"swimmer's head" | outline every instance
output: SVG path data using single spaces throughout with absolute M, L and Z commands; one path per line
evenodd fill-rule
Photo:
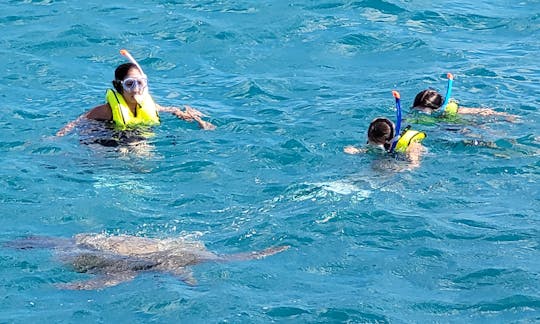
M 375 119 L 370 123 L 367 136 L 368 138 L 368 144 L 375 146 L 383 147 L 385 150 L 389 150 L 391 146 L 392 141 L 395 135 L 395 126 L 393 122 L 386 118 L 379 117 Z
M 430 112 L 439 109 L 443 103 L 443 96 L 436 91 L 432 89 L 427 89 L 422 91 L 416 95 L 412 109 L 414 109 L 426 112 Z
M 117 92 L 122 93 L 124 92 L 124 88 L 122 84 L 122 82 L 130 72 L 132 70 L 137 71 L 142 77 L 142 73 L 137 66 L 133 63 L 125 63 L 118 66 L 115 71 L 115 78 L 112 82 L 114 88 Z

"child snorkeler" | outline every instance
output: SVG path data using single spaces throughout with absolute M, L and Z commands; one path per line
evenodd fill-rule
M 388 119 L 383 117 L 379 117 L 375 119 L 370 123 L 367 134 L 367 143 L 372 147 L 380 148 L 384 152 L 401 154 L 405 155 L 407 159 L 414 167 L 419 166 L 421 156 L 425 149 L 420 142 L 426 137 L 425 133 L 413 130 L 408 126 L 401 132 L 401 113 L 400 96 L 397 91 L 392 91 L 396 100 L 397 116 L 396 125 Z M 344 148 L 344 152 L 350 154 L 355 154 L 364 153 L 368 150 L 359 148 L 352 146 L 348 146 Z
M 438 117 L 454 117 L 458 115 L 470 115 L 493 116 L 500 116 L 504 117 L 509 121 L 513 121 L 518 117 L 504 112 L 500 112 L 487 108 L 476 108 L 460 107 L 454 99 L 451 99 L 452 85 L 454 77 L 450 72 L 447 74 L 448 82 L 446 96 L 443 99 L 442 95 L 435 90 L 431 89 L 427 89 L 420 92 L 415 96 L 412 111 L 419 112 Z

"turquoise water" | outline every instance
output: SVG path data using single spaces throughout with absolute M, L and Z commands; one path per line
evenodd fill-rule
M 68 269 L 47 250 L 26 251 L 0 250 L 0 322 L 136 322 L 187 323 L 344 322 L 361 323 L 460 322 L 535 322 L 540 320 L 540 255 L 539 180 L 540 2 L 478 1 L 329 1 L 95 1 L 8 1 L 0 3 L 1 83 L 0 185 L 2 242 L 26 235 L 71 236 L 79 233 L 102 232 L 162 238 L 188 236 L 204 242 L 209 250 L 227 254 L 286 244 L 292 249 L 265 259 L 230 263 L 205 263 L 192 268 L 199 285 L 192 287 L 172 276 L 148 273 L 115 287 L 96 291 L 65 291 L 54 285 L 87 278 Z M 207 113 L 219 129 L 212 132 L 198 130 L 196 126 L 165 114 L 145 154 L 122 153 L 114 148 L 80 144 L 85 130 L 55 139 L 55 131 L 85 111 L 101 103 L 116 66 L 125 61 L 117 52 L 127 47 L 149 75 L 152 94 L 161 105 L 191 105 Z M 465 106 L 490 108 L 521 116 L 514 124 L 499 118 L 466 118 L 462 123 L 418 124 L 414 127 L 427 132 L 427 153 L 417 169 L 377 154 L 344 155 L 343 146 L 364 144 L 367 125 L 376 116 L 394 117 L 392 89 L 400 90 L 405 108 L 409 107 L 415 94 L 428 86 L 444 91 L 447 71 L 455 74 L 453 95 Z

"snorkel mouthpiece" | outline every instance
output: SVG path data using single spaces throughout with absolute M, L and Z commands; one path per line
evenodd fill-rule
M 447 73 L 448 82 L 447 86 L 447 90 L 446 92 L 444 101 L 441 107 L 440 113 L 441 115 L 445 113 L 444 112 L 447 106 L 451 96 L 452 90 L 452 86 L 454 77 L 451 73 Z
M 138 63 L 129 52 L 125 49 L 121 49 L 120 52 L 120 54 L 124 56 L 132 63 L 136 65 L 136 66 L 139 70 L 141 72 L 142 76 L 146 77 L 146 75 Z
M 400 95 L 398 91 L 393 90 L 392 93 L 395 99 L 396 111 L 396 121 L 395 126 L 396 124 L 394 140 L 393 138 L 392 143 L 390 150 L 389 151 L 389 152 L 393 152 L 399 138 L 400 134 L 401 123 L 402 117 L 402 112 L 400 100 Z

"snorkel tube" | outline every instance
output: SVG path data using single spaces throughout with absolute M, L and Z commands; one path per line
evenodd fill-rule
M 142 76 L 146 77 L 146 75 L 138 63 L 126 49 L 121 49 L 120 52 L 120 54 L 124 56 L 132 63 L 138 68 L 142 75 Z
M 396 145 L 398 141 L 400 136 L 400 132 L 402 116 L 402 112 L 400 100 L 400 96 L 399 92 L 394 90 L 392 93 L 395 99 L 396 111 L 396 122 L 395 135 L 393 139 L 392 140 L 392 144 L 390 149 L 389 152 L 393 152 Z
M 453 78 L 454 78 L 452 74 L 451 73 L 447 73 L 448 82 L 447 86 L 447 90 L 445 96 L 445 98 L 440 110 L 440 115 L 444 114 L 446 108 L 450 99 L 451 94 L 452 90 Z
M 147 78 L 146 74 L 144 72 L 138 63 L 129 52 L 125 49 L 121 49 L 120 52 L 120 54 L 124 56 L 132 63 L 138 68 L 144 78 Z M 143 98 L 140 94 L 136 94 L 134 97 L 138 104 L 140 105 L 142 104 Z M 149 93 L 146 91 L 148 91 L 146 87 L 144 90 L 144 93 Z

